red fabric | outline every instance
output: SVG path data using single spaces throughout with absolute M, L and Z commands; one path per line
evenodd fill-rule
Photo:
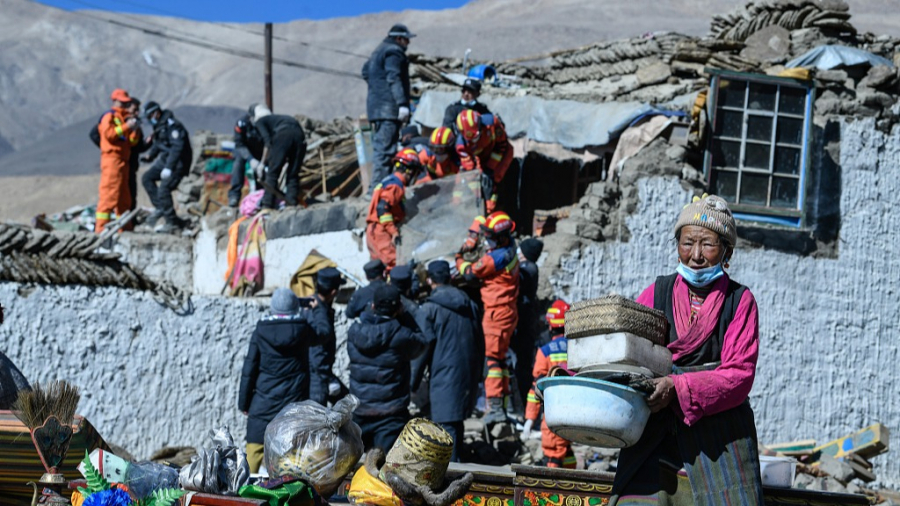
M 131 197 L 128 185 L 130 178 L 128 164 L 132 146 L 137 144 L 140 140 L 136 131 L 132 131 L 125 123 L 127 112 L 121 108 L 113 108 L 102 117 L 98 126 L 101 153 L 100 164 L 101 175 L 98 190 L 98 202 L 96 210 L 95 232 L 102 232 L 111 219 L 111 215 L 114 211 L 119 218 L 130 209 L 131 205 Z
M 376 223 L 369 223 L 366 229 L 366 244 L 370 254 L 370 258 L 381 260 L 384 264 L 388 273 L 396 264 L 396 248 L 393 243 L 393 236 L 383 225 Z
M 500 182 L 509 165 L 509 161 L 506 162 L 506 167 L 497 171 L 500 161 L 491 159 L 492 154 L 498 154 L 501 160 L 507 156 L 512 159 L 513 149 L 509 142 L 504 128 L 498 117 L 495 114 L 493 123 L 489 126 L 482 126 L 479 138 L 475 143 L 467 141 L 457 143 L 456 149 L 460 157 L 460 165 L 463 170 L 484 169 L 495 170 L 494 182 Z
M 554 463 L 548 463 L 546 467 L 560 467 L 574 470 L 577 466 L 577 461 L 571 449 L 571 443 L 551 431 L 544 420 L 541 424 L 541 443 L 542 451 L 545 457 L 558 459 L 563 462 L 562 466 Z
M 485 311 L 491 308 L 508 307 L 516 308 L 519 289 L 519 273 L 518 258 L 514 254 L 513 259 L 509 265 L 496 265 L 493 254 L 489 253 L 470 266 L 466 265 L 460 255 L 457 259 L 457 266 L 462 275 L 469 271 L 482 281 L 481 294 Z
M 721 354 L 721 364 L 714 370 L 672 375 L 679 404 L 673 407 L 683 416 L 684 422 L 690 426 L 705 416 L 719 413 L 738 406 L 747 399 L 754 381 L 759 351 L 759 336 L 758 307 L 752 294 L 748 288 L 743 293 L 734 317 L 725 334 Z M 690 317 L 690 304 L 687 283 L 678 275 L 673 292 L 673 301 L 678 339 L 668 346 L 670 350 L 674 348 L 687 349 L 681 341 L 685 337 L 679 329 L 678 320 Z M 716 321 L 721 310 L 721 303 L 716 307 L 711 293 L 703 305 L 700 316 L 695 324 L 703 326 L 707 313 L 716 313 Z M 637 302 L 648 307 L 653 307 L 655 285 L 651 285 L 638 297 Z M 727 284 L 727 275 L 722 278 Z
M 525 418 L 531 420 L 538 420 L 540 417 L 540 410 L 541 404 L 536 395 L 536 382 L 540 379 L 546 377 L 552 367 L 557 366 L 567 369 L 567 360 L 558 360 L 554 361 L 552 357 L 545 355 L 543 348 L 539 348 L 536 353 L 532 375 L 533 375 L 534 381 L 528 393 L 526 404 Z M 560 334 L 555 336 L 551 340 L 564 339 L 566 334 Z
M 488 360 L 494 359 L 502 365 L 498 368 L 489 368 L 488 376 L 485 380 L 485 392 L 487 397 L 502 397 L 509 394 L 509 380 L 508 371 L 503 366 L 509 347 L 510 342 L 518 321 L 517 309 L 515 304 L 510 307 L 486 307 L 482 322 L 485 339 L 485 355 Z M 493 369 L 498 369 L 503 376 L 499 378 Z

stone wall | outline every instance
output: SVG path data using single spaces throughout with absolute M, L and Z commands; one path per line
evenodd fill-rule
M 875 119 L 841 123 L 840 162 L 840 235 L 835 258 L 819 258 L 764 249 L 743 248 L 736 251 L 730 272 L 736 280 L 750 287 L 759 305 L 761 350 L 757 378 L 751 395 L 761 442 L 770 443 L 811 438 L 823 443 L 879 421 L 896 434 L 900 434 L 900 410 L 895 409 L 900 390 L 896 377 L 900 354 L 900 304 L 896 303 L 897 284 L 900 277 L 900 259 L 895 251 L 900 239 L 900 181 L 900 128 L 887 135 L 875 129 Z M 678 262 L 671 227 L 681 207 L 691 197 L 674 176 L 638 179 L 639 202 L 635 213 L 625 219 L 630 235 L 628 242 L 593 243 L 565 257 L 550 281 L 555 292 L 571 302 L 615 292 L 634 298 L 659 275 L 671 273 Z M 887 456 L 875 458 L 875 471 L 883 485 L 900 487 L 900 462 Z

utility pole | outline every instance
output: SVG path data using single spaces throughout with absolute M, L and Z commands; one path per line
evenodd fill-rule
M 265 23 L 265 58 L 264 67 L 265 95 L 266 104 L 270 111 L 274 111 L 273 103 L 272 80 L 272 48 L 273 30 L 272 23 Z

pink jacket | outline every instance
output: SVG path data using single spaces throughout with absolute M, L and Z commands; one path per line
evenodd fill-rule
M 672 407 L 683 414 L 683 422 L 690 426 L 706 415 L 716 414 L 736 407 L 747 399 L 754 381 L 759 347 L 758 309 L 752 293 L 747 289 L 743 293 L 734 318 L 725 333 L 721 355 L 721 364 L 715 370 L 672 375 L 679 404 Z M 673 360 L 677 361 L 687 347 L 683 341 L 691 334 L 709 337 L 715 328 L 722 309 L 723 297 L 716 297 L 717 292 L 723 293 L 729 278 L 724 275 L 714 286 L 713 291 L 707 298 L 694 325 L 702 325 L 697 330 L 680 324 L 689 320 L 690 303 L 687 283 L 678 275 L 673 290 L 673 301 L 678 339 L 668 346 L 673 352 Z M 654 303 L 654 285 L 650 285 L 637 299 L 638 303 L 652 308 Z

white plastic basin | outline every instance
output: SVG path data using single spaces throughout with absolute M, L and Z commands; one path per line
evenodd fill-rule
M 622 448 L 634 445 L 640 438 L 650 414 L 644 395 L 631 388 L 605 381 L 591 378 L 563 376 L 544 378 L 537 382 L 537 387 L 543 396 L 544 412 L 545 421 L 550 429 L 564 439 L 586 445 L 613 448 Z
M 672 365 L 672 354 L 666 347 L 654 344 L 650 340 L 628 333 L 621 333 L 601 334 L 585 337 L 568 339 L 568 368 L 576 371 L 597 366 L 611 364 L 643 367 L 650 370 L 655 376 L 664 376 L 671 373 Z
M 763 485 L 790 488 L 792 487 L 795 475 L 797 463 L 793 458 L 769 456 L 759 455 L 761 477 Z

